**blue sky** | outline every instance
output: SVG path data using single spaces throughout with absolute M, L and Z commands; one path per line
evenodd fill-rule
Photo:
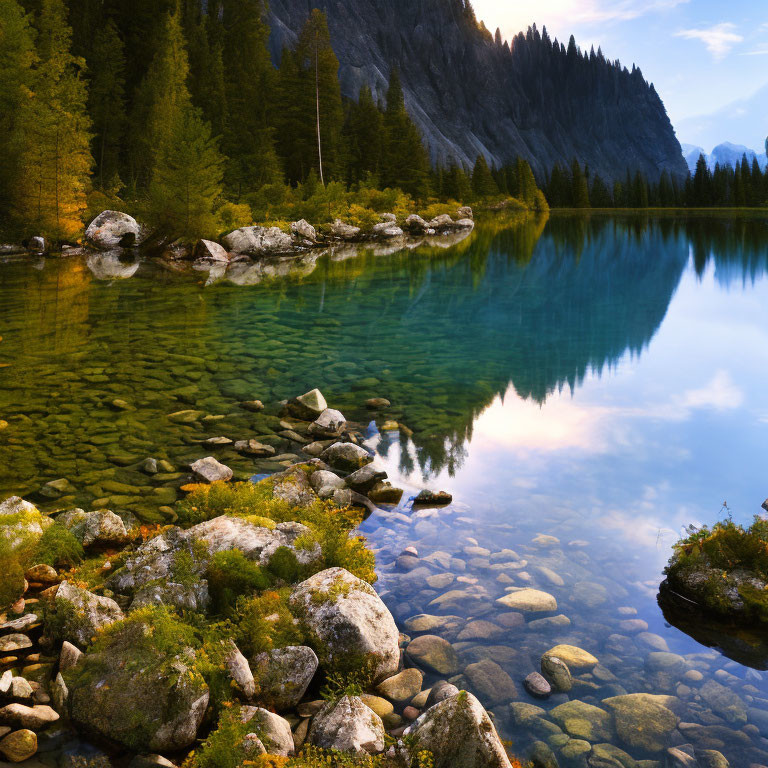
M 708 151 L 718 142 L 729 141 L 760 149 L 768 132 L 768 94 L 751 99 L 761 87 L 768 86 L 768 2 L 763 0 L 581 0 L 472 0 L 477 14 L 493 32 L 498 25 L 507 39 L 534 22 L 540 27 L 546 25 L 551 34 L 566 41 L 572 33 L 583 48 L 601 45 L 606 56 L 629 65 L 636 62 L 661 94 L 681 142 L 700 144 Z

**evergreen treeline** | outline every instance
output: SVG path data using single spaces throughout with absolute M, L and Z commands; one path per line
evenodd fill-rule
M 396 188 L 415 200 L 446 199 L 466 202 L 493 195 L 519 195 L 528 205 L 544 204 L 529 166 L 522 161 L 507 169 L 490 170 L 482 157 L 471 172 L 458 167 L 434 171 L 419 131 L 407 112 L 398 70 L 393 67 L 384 104 L 364 86 L 357 101 L 343 100 L 338 76 L 339 62 L 332 48 L 325 14 L 311 11 L 294 50 L 284 50 L 277 69 L 269 56 L 265 0 L 21 0 L 0 0 L 0 43 L 5 53 L 0 68 L 0 219 L 17 223 L 18 231 L 42 233 L 59 240 L 76 237 L 86 215 L 111 205 L 133 209 L 160 231 L 189 238 L 248 223 L 267 197 L 312 196 L 320 188 L 339 198 L 339 187 Z
M 763 173 L 756 158 L 750 163 L 745 154 L 737 167 L 717 165 L 713 172 L 708 168 L 705 158 L 700 156 L 694 173 L 681 183 L 665 171 L 657 183 L 650 183 L 643 174 L 627 175 L 624 181 L 609 186 L 599 175 L 593 174 L 574 160 L 570 168 L 564 169 L 555 165 L 543 186 L 549 206 L 557 208 L 640 208 L 760 207 L 768 205 L 768 167 Z

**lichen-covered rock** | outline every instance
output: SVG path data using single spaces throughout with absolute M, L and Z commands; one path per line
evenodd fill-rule
M 223 238 L 224 245 L 229 252 L 251 256 L 260 256 L 265 254 L 290 252 L 293 245 L 293 238 L 276 227 L 266 228 L 258 226 L 251 226 L 238 229 L 230 233 Z
M 194 573 L 199 577 L 205 572 L 210 558 L 217 553 L 239 549 L 250 560 L 265 566 L 280 547 L 287 547 L 294 551 L 299 562 L 303 564 L 314 562 L 322 555 L 318 547 L 307 549 L 296 549 L 294 545 L 299 537 L 309 533 L 309 529 L 300 523 L 292 522 L 281 523 L 269 528 L 242 518 L 221 516 L 184 530 L 177 528 L 171 529 L 141 545 L 123 567 L 112 576 L 108 583 L 111 589 L 119 593 L 128 594 L 159 580 L 172 580 L 176 558 L 182 553 L 192 555 Z
M 309 734 L 310 742 L 324 749 L 347 752 L 376 754 L 384 750 L 385 742 L 385 731 L 382 719 L 357 696 L 345 696 L 335 702 L 327 702 L 313 720 Z
M 209 692 L 206 684 L 195 668 L 195 654 L 191 648 L 170 659 L 160 658 L 162 651 L 151 649 L 152 628 L 145 624 L 138 622 L 128 624 L 114 634 L 100 651 L 85 654 L 76 667 L 64 675 L 69 694 L 67 703 L 71 720 L 80 727 L 138 752 L 174 752 L 187 748 L 194 740 L 208 704 Z
M 123 520 L 110 510 L 102 510 L 87 512 L 81 509 L 75 509 L 63 513 L 57 517 L 57 521 L 69 529 L 78 540 L 80 540 L 84 547 L 120 547 L 132 540 Z
M 679 720 L 675 714 L 662 703 L 667 701 L 669 697 L 640 693 L 607 698 L 601 704 L 613 713 L 617 734 L 624 744 L 633 749 L 639 749 L 648 752 L 660 752 L 669 746 L 669 738 L 677 727 Z
M 433 754 L 435 768 L 511 768 L 511 764 L 490 717 L 477 699 L 472 694 L 462 691 L 457 694 L 437 704 L 420 716 L 405 732 L 417 750 L 425 750 Z
M 392 239 L 402 237 L 405 232 L 393 222 L 386 221 L 377 224 L 372 227 L 371 233 L 373 237 L 387 239 Z
M 426 221 L 420 216 L 416 214 L 411 214 L 406 219 L 404 229 L 416 234 L 425 234 L 430 227 L 428 222 Z
M 313 488 L 311 481 L 311 474 L 306 465 L 296 465 L 280 473 L 271 476 L 267 482 L 271 483 L 274 497 L 286 501 L 293 507 L 301 508 L 309 506 L 316 502 L 318 497 Z
M 8 544 L 12 550 L 40 539 L 45 529 L 54 521 L 46 517 L 32 504 L 19 497 L 11 496 L 0 503 L 0 540 Z
M 311 648 L 304 646 L 290 646 L 281 649 L 277 649 L 257 655 L 252 662 L 253 675 L 257 686 L 259 703 L 279 711 L 284 711 L 293 708 L 301 701 L 319 666 L 318 658 Z
M 352 443 L 335 443 L 327 448 L 321 455 L 321 459 L 334 468 L 344 471 L 353 472 L 372 462 L 374 457 L 361 447 Z
M 141 244 L 143 237 L 143 229 L 134 218 L 122 212 L 107 210 L 98 215 L 89 225 L 85 233 L 85 241 L 94 248 L 107 251 L 123 247 L 131 247 Z
M 147 584 L 136 592 L 130 606 L 130 611 L 149 606 L 169 606 L 181 611 L 187 611 L 198 612 L 206 610 L 210 602 L 210 595 L 207 581 L 202 578 L 196 578 L 182 584 L 166 579 L 161 579 Z
M 455 227 L 455 223 L 449 214 L 442 214 L 432 219 L 428 224 L 429 227 L 437 232 L 448 231 L 452 231 Z
M 87 647 L 99 629 L 122 619 L 124 615 L 118 604 L 112 599 L 96 595 L 65 581 L 59 585 L 56 593 L 52 612 L 46 618 L 47 629 L 57 638 L 69 641 L 81 648 Z
M 296 586 L 291 594 L 290 603 L 298 612 L 312 645 L 325 669 L 332 672 L 334 668 L 357 665 L 369 658 L 376 678 L 381 679 L 396 673 L 399 665 L 399 634 L 392 615 L 371 586 L 342 568 L 331 568 L 317 574 Z
M 242 722 L 253 726 L 254 732 L 270 754 L 281 756 L 293 755 L 294 749 L 294 744 L 290 724 L 283 718 L 265 709 L 249 706 L 241 707 L 240 714 Z
M 312 487 L 321 499 L 327 499 L 332 498 L 335 492 L 340 489 L 346 487 L 345 481 L 333 472 L 322 470 L 318 470 L 311 475 L 310 482 Z

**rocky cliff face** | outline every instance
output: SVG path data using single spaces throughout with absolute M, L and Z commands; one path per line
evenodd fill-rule
M 355 99 L 365 82 L 383 99 L 391 66 L 400 67 L 408 108 L 422 130 L 434 161 L 445 164 L 455 160 L 471 166 L 480 152 L 498 166 L 520 155 L 528 159 L 537 174 L 543 174 L 555 163 L 570 164 L 574 156 L 607 179 L 625 178 L 626 170 L 640 170 L 654 180 L 664 170 L 679 176 L 687 172 L 678 142 L 659 96 L 636 69 L 631 72 L 603 59 L 602 54 L 585 56 L 572 45 L 567 49 L 534 30 L 506 45 L 479 27 L 463 0 L 271 0 L 272 52 L 276 62 L 284 46 L 292 46 L 311 8 L 318 7 L 327 13 L 334 47 L 341 64 L 340 74 L 344 96 Z

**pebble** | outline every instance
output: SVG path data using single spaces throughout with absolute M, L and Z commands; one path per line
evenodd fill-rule
M 550 684 L 540 673 L 532 672 L 524 679 L 524 685 L 527 691 L 533 696 L 539 698 L 546 698 L 551 694 L 552 690 Z

